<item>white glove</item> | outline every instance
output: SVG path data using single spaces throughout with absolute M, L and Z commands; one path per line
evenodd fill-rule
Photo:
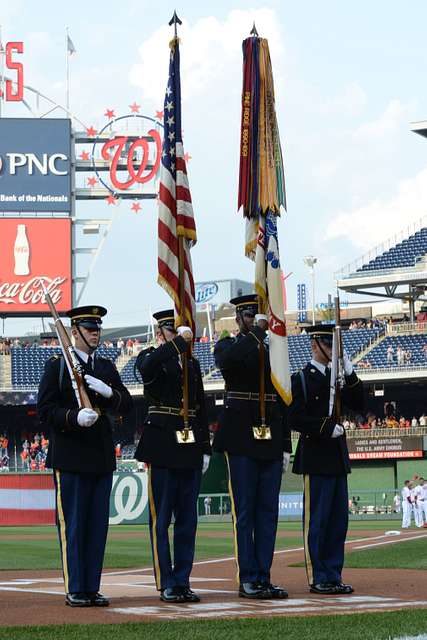
M 113 394 L 112 388 L 102 381 L 88 374 L 84 376 L 89 388 L 94 391 L 106 398 L 111 398 Z
M 91 409 L 87 408 L 83 408 L 78 412 L 77 419 L 79 426 L 84 427 L 91 427 L 97 420 L 99 416 L 97 412 Z
M 287 452 L 283 452 L 283 468 L 282 473 L 284 473 L 287 471 L 290 461 L 291 453 Z
M 179 326 L 177 329 L 177 333 L 182 337 L 188 342 L 191 342 L 193 338 L 193 333 L 190 327 L 186 326 Z
M 350 376 L 353 372 L 353 365 L 346 351 L 344 351 L 343 356 L 343 360 L 344 372 L 346 376 Z
M 268 322 L 268 316 L 264 314 L 256 314 L 255 317 L 255 323 L 257 323 L 261 320 L 265 320 L 263 321 Z
M 331 435 L 331 438 L 336 438 L 342 436 L 344 433 L 344 429 L 341 425 L 337 424 L 336 424 L 333 431 Z
M 203 475 L 207 471 L 210 463 L 210 456 L 206 454 L 203 455 L 202 473 Z

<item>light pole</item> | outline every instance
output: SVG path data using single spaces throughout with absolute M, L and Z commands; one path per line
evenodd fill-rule
M 315 325 L 315 277 L 314 266 L 317 262 L 317 257 L 313 256 L 314 255 L 310 255 L 303 258 L 304 264 L 311 269 L 312 283 L 312 325 Z

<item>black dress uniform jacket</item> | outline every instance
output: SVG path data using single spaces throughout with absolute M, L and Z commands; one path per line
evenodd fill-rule
M 265 349 L 265 393 L 275 397 L 275 401 L 266 401 L 266 424 L 271 430 L 272 440 L 255 440 L 253 433 L 253 426 L 260 426 L 259 400 L 234 399 L 227 396 L 228 392 L 259 393 L 259 345 L 264 341 L 266 334 L 260 327 L 254 326 L 247 335 L 239 334 L 234 338 L 228 336 L 217 342 L 214 353 L 216 364 L 221 371 L 225 381 L 225 393 L 224 407 L 219 420 L 219 428 L 214 441 L 215 451 L 245 456 L 261 460 L 269 460 L 282 459 L 284 451 L 291 452 L 290 431 L 287 426 L 286 417 L 286 407 L 272 383 L 268 348 Z
M 201 372 L 199 362 L 193 357 L 188 357 L 188 391 L 189 409 L 196 414 L 189 418 L 189 424 L 195 436 L 195 443 L 178 444 L 175 431 L 184 429 L 183 415 L 171 415 L 167 413 L 167 408 L 181 409 L 183 405 L 183 373 L 180 361 L 180 354 L 187 351 L 188 343 L 180 336 L 176 336 L 174 339 L 156 348 L 152 348 L 142 351 L 137 358 L 136 366 L 144 382 L 144 396 L 149 406 L 149 411 L 144 423 L 142 434 L 136 453 L 136 459 L 164 468 L 187 469 L 201 469 L 203 454 L 211 454 L 209 439 L 208 423 Z
M 93 370 L 87 371 L 87 365 L 81 361 L 84 370 L 109 385 L 113 391 L 113 396 L 108 399 L 88 389 L 88 394 L 93 407 L 102 411 L 99 417 L 92 427 L 82 427 L 78 425 L 77 416 L 79 411 L 78 404 L 67 367 L 61 364 L 62 356 L 54 356 L 46 362 L 38 393 L 38 413 L 40 420 L 50 428 L 49 445 L 46 467 L 68 472 L 100 474 L 115 471 L 116 462 L 112 436 L 111 414 L 125 414 L 132 408 L 132 398 L 123 384 L 115 366 L 109 359 L 96 356 Z
M 305 379 L 307 398 L 306 403 L 300 371 L 292 376 L 292 401 L 289 411 L 289 424 L 292 429 L 301 433 L 296 450 L 293 466 L 293 472 L 299 474 L 340 475 L 349 474 L 351 470 L 345 434 L 337 438 L 330 438 L 337 420 L 329 418 L 330 374 L 328 368 L 325 376 L 315 366 L 309 363 L 302 371 Z M 353 410 L 361 410 L 363 406 L 363 385 L 354 372 L 349 376 L 345 376 L 345 384 L 342 390 L 342 405 Z

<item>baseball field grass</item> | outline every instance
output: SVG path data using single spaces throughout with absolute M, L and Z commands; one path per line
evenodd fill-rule
M 32 527 L 0 527 L 0 570 L 61 569 L 57 532 L 55 526 L 34 526 Z M 144 525 L 117 525 L 110 527 L 108 538 L 104 567 L 111 569 L 143 567 L 151 566 L 152 561 L 148 527 Z M 231 522 L 199 523 L 196 548 L 196 559 L 201 560 L 229 556 L 234 554 L 232 527 Z M 278 532 L 276 546 L 277 550 L 295 548 L 303 545 L 301 524 L 297 522 L 280 522 Z M 354 521 L 350 523 L 349 539 L 359 537 L 358 530 L 377 530 L 382 533 L 387 529 L 396 528 L 396 522 L 376 522 Z M 386 552 L 382 549 L 372 553 L 376 562 L 381 562 L 381 555 Z M 395 556 L 394 560 L 399 561 L 398 554 L 389 549 L 390 557 Z M 371 553 L 358 552 L 368 559 Z M 376 566 L 374 565 L 352 565 L 347 566 Z
M 184 637 L 189 637 L 193 640 L 243 640 L 260 640 L 260 638 L 292 638 L 300 640 L 330 640 L 335 637 L 345 640 L 385 640 L 408 635 L 408 629 L 413 636 L 427 632 L 427 621 L 426 610 L 325 616 L 291 617 L 275 617 L 268 619 L 229 619 L 210 621 L 191 621 L 90 625 L 65 625 L 0 628 L 0 640 L 80 640 L 88 638 L 92 640 L 138 640 L 148 637 L 152 640 L 180 640 Z
M 338 636 L 343 640 L 387 640 L 401 636 L 427 633 L 427 608 L 388 612 L 313 616 L 299 616 L 259 618 L 141 622 L 117 624 L 65 625 L 13 627 L 0 627 L 0 640 L 75 640 L 89 637 L 93 640 L 131 640 L 149 636 L 152 640 L 181 640 L 183 636 L 191 636 L 192 640 L 224 638 L 228 640 L 257 640 L 263 637 L 291 637 L 300 640 L 328 640 Z M 56 529 L 52 527 L 0 527 L 0 570 L 60 569 L 60 562 Z M 347 552 L 345 566 L 360 568 L 420 569 L 421 577 L 427 569 L 427 538 Z M 151 566 L 151 553 L 147 525 L 110 526 L 105 563 L 106 568 L 131 568 Z M 234 550 L 231 522 L 204 523 L 199 524 L 196 552 L 196 560 L 232 556 Z M 368 529 L 381 537 L 386 531 L 399 529 L 399 521 L 351 521 L 348 539 L 365 540 Z M 276 550 L 302 547 L 301 523 L 297 522 L 280 522 Z

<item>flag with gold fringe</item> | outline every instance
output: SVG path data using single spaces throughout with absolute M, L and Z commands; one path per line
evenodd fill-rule
M 283 282 L 279 254 L 277 219 L 282 209 L 286 210 L 286 199 L 283 161 L 275 107 L 274 84 L 268 44 L 268 40 L 255 36 L 243 40 L 243 84 L 238 209 L 242 208 L 246 223 L 245 255 L 255 262 L 255 289 L 260 299 L 260 312 L 269 315 L 269 351 L 272 381 L 278 393 L 288 405 L 291 401 L 291 381 L 283 295 Z
M 196 243 L 196 228 L 187 173 L 181 126 L 181 100 L 179 40 L 176 36 L 170 43 L 170 56 L 169 73 L 164 104 L 164 134 L 160 172 L 158 231 L 158 282 L 174 300 L 178 324 L 189 324 L 195 334 L 195 290 L 190 250 Z M 180 297 L 180 260 L 182 264 L 184 285 L 184 301 Z M 183 256 L 180 256 L 179 244 L 182 237 Z

